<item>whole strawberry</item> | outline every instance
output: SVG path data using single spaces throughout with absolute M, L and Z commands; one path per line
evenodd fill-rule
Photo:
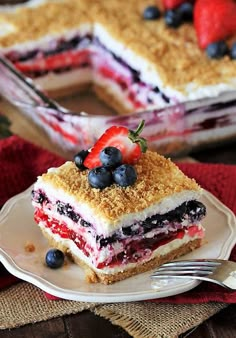
M 114 147 L 120 150 L 122 157 L 122 163 L 130 164 L 134 164 L 140 158 L 142 153 L 146 152 L 147 148 L 146 140 L 139 136 L 144 126 L 144 122 L 143 120 L 135 131 L 130 130 L 126 127 L 122 126 L 113 126 L 107 129 L 101 137 L 97 141 L 85 159 L 83 164 L 86 168 L 91 169 L 98 167 L 102 165 L 100 158 L 100 154 L 102 150 L 108 147 Z
M 236 33 L 236 2 L 232 0 L 197 0 L 194 7 L 194 24 L 196 31 L 199 46 L 204 49 L 211 43 L 219 41 L 224 40 L 228 37 Z

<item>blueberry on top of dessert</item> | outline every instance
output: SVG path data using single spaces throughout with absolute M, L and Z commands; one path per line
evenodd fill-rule
M 134 131 L 122 126 L 113 126 L 106 130 L 105 132 L 98 140 L 83 159 L 83 160 L 80 164 L 79 168 L 86 168 L 90 169 L 88 176 L 89 184 L 93 187 L 102 189 L 107 187 L 114 183 L 124 187 L 129 186 L 134 184 L 137 178 L 136 170 L 132 165 L 138 161 L 142 153 L 146 152 L 147 148 L 146 140 L 140 136 L 145 124 L 142 120 L 135 131 Z M 78 153 L 73 159 L 77 162 Z M 84 155 L 86 153 L 82 151 Z

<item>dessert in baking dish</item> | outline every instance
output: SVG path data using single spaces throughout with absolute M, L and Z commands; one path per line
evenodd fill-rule
M 228 56 L 216 61 L 208 58 L 205 53 L 198 45 L 196 31 L 192 23 L 186 23 L 177 28 L 167 26 L 164 14 L 157 20 L 146 20 L 143 13 L 148 5 L 159 3 L 145 0 L 132 0 L 122 3 L 117 0 L 108 1 L 104 0 L 94 1 L 78 0 L 31 1 L 25 6 L 13 11 L 0 15 L 1 32 L 0 39 L 0 46 L 5 55 L 14 63 L 17 68 L 32 78 L 47 92 L 56 96 L 71 92 L 92 83 L 96 93 L 121 113 L 154 108 L 160 108 L 180 102 L 191 101 L 207 98 L 216 98 L 221 92 L 236 90 L 236 71 L 235 62 Z
M 236 78 L 234 33 L 236 20 L 233 0 L 195 0 L 194 14 L 197 13 L 194 22 L 177 23 L 173 13 L 180 13 L 175 9 L 167 13 L 150 10 L 150 6 L 164 3 L 166 7 L 182 3 L 183 0 L 165 0 L 161 1 L 131 0 L 122 3 L 117 0 L 88 1 L 84 0 L 33 0 L 24 5 L 0 13 L 0 47 L 5 56 L 22 72 L 33 79 L 46 93 L 55 97 L 66 95 L 91 86 L 102 99 L 117 112 L 127 116 L 108 117 L 91 115 L 77 116 L 69 111 L 65 113 L 42 108 L 34 110 L 23 105 L 24 97 L 12 75 L 6 74 L 0 86 L 1 92 L 15 104 L 20 100 L 18 106 L 47 132 L 52 140 L 70 153 L 74 153 L 77 149 L 91 146 L 104 130 L 115 122 L 132 128 L 137 121 L 144 118 L 146 122 L 145 136 L 152 144 L 153 149 L 165 154 L 174 154 L 204 145 L 231 139 L 236 136 L 236 100 L 235 96 Z M 228 24 L 213 24 L 212 19 L 223 22 Z M 219 30 L 212 31 L 211 26 Z M 80 106 L 75 112 L 80 112 Z
M 131 133 L 124 127 L 113 126 L 106 131 L 96 143 L 90 152 L 83 151 L 75 157 L 75 162 L 67 162 L 58 168 L 52 168 L 46 173 L 39 177 L 33 188 L 32 201 L 35 211 L 35 219 L 39 226 L 51 245 L 67 253 L 87 271 L 87 277 L 90 282 L 100 282 L 108 284 L 151 269 L 162 263 L 175 258 L 199 247 L 204 236 L 204 231 L 201 222 L 206 213 L 205 207 L 199 200 L 201 189 L 195 181 L 185 176 L 173 162 L 154 152 L 145 151 L 144 140 L 139 138 L 137 133 Z

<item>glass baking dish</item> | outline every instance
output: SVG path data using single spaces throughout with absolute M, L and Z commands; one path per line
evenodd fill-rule
M 75 111 L 67 108 L 62 104 L 53 100 L 42 92 L 35 84 L 32 80 L 26 77 L 15 68 L 12 63 L 2 56 L 0 58 L 0 89 L 1 95 L 5 98 L 44 130 L 52 142 L 61 148 L 70 158 L 77 152 L 82 149 L 87 149 L 92 146 L 97 138 L 108 128 L 113 125 L 122 125 L 126 126 L 130 129 L 135 129 L 141 120 L 145 120 L 145 126 L 142 136 L 146 138 L 148 142 L 149 148 L 157 151 L 162 154 L 174 156 L 187 153 L 197 148 L 218 143 L 222 141 L 229 141 L 236 138 L 236 92 L 228 92 L 214 99 L 201 100 L 173 105 L 163 109 L 155 109 L 137 112 L 127 115 L 116 115 L 115 113 L 111 115 L 99 115 L 82 112 L 80 106 L 76 106 Z

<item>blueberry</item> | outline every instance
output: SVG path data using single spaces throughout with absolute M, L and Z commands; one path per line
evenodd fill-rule
M 73 209 L 70 205 L 69 203 L 64 203 L 58 200 L 56 203 L 57 208 L 57 212 L 62 215 L 64 215 L 68 217 L 73 220 L 73 221 L 77 223 L 79 220 L 79 215 L 75 213 Z
M 46 254 L 45 261 L 48 267 L 55 269 L 59 268 L 63 265 L 64 261 L 64 254 L 61 250 L 55 249 L 50 249 Z
M 39 191 L 32 190 L 31 195 L 34 202 L 41 204 L 43 204 L 44 201 L 48 201 L 46 196 L 43 192 Z
M 160 90 L 157 86 L 152 89 L 155 93 L 160 93 Z
M 100 244 L 100 248 L 105 247 L 109 244 L 111 244 L 117 241 L 117 235 L 115 234 L 109 237 L 105 237 L 107 238 L 101 237 L 99 240 Z
M 199 221 L 206 215 L 206 209 L 205 205 L 198 201 L 194 200 L 193 201 L 189 201 L 187 204 L 187 212 L 189 216 L 190 217 L 192 222 Z
M 165 13 L 164 17 L 166 25 L 173 28 L 177 28 L 181 25 L 182 21 L 182 17 L 181 13 L 177 10 L 167 10 Z
M 89 153 L 88 150 L 82 150 L 74 156 L 74 161 L 77 167 L 82 170 L 86 169 L 86 168 L 83 163 L 84 163 L 84 161 L 88 154 Z
M 115 169 L 113 172 L 113 178 L 115 182 L 116 183 L 121 186 L 124 187 L 126 187 L 134 184 L 137 179 L 137 174 L 135 168 L 131 165 L 127 164 L 123 164 Z
M 234 43 L 233 44 L 231 48 L 230 53 L 231 59 L 236 60 L 236 42 Z
M 126 236 L 131 236 L 132 234 L 132 230 L 131 226 L 127 226 L 129 227 L 122 227 L 122 233 Z
M 185 214 L 187 213 L 187 207 L 186 203 L 183 203 L 183 204 L 173 210 L 169 211 L 166 215 L 166 219 L 170 222 L 176 221 L 177 222 L 182 222 L 183 219 Z
M 61 215 L 63 215 L 67 212 L 66 211 L 65 203 L 61 202 L 58 200 L 56 203 L 57 207 L 57 212 Z
M 170 99 L 163 93 L 161 93 L 161 96 L 163 100 L 167 103 L 170 103 Z
M 122 163 L 122 154 L 120 150 L 118 148 L 114 147 L 107 147 L 103 149 L 100 154 L 100 159 L 104 167 L 116 167 Z
M 192 4 L 188 2 L 181 4 L 178 8 L 178 12 L 179 12 L 181 16 L 183 21 L 192 21 L 193 17 L 193 4 Z
M 102 167 L 96 167 L 89 171 L 88 178 L 89 184 L 94 188 L 103 189 L 109 186 L 113 183 L 112 176 L 111 172 L 110 172 L 109 168 L 101 166 Z
M 228 48 L 225 42 L 223 41 L 219 41 L 212 43 L 207 46 L 206 50 L 207 56 L 211 58 L 218 59 L 222 58 L 223 56 L 227 54 L 228 50 Z
M 159 11 L 158 7 L 154 6 L 150 6 L 146 7 L 143 13 L 143 18 L 146 20 L 154 20 L 160 18 L 161 14 L 160 9 Z
M 91 224 L 82 219 L 81 220 L 80 222 L 81 226 L 86 227 L 90 227 L 91 225 Z

